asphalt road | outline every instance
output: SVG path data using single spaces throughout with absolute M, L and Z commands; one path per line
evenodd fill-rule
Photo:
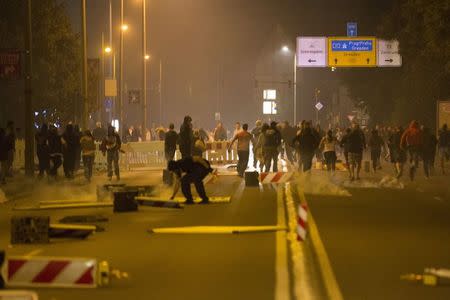
M 129 273 L 130 279 L 113 281 L 109 287 L 93 289 L 37 289 L 40 299 L 57 300 L 86 299 L 273 299 L 275 291 L 275 270 L 276 242 L 274 233 L 238 234 L 148 234 L 147 229 L 161 227 L 206 225 L 213 226 L 228 226 L 277 225 L 277 202 L 276 191 L 271 185 L 261 188 L 245 188 L 242 181 L 236 176 L 222 176 L 216 184 L 206 186 L 210 195 L 232 196 L 231 203 L 187 206 L 183 209 L 173 209 L 142 207 L 138 212 L 114 214 L 111 208 L 91 209 L 73 209 L 32 212 L 16 212 L 11 210 L 13 205 L 26 205 L 35 203 L 40 200 L 89 199 L 94 197 L 95 186 L 86 185 L 81 182 L 64 183 L 56 189 L 44 183 L 34 188 L 32 192 L 0 206 L 0 247 L 7 250 L 8 255 L 25 255 L 83 257 L 92 257 L 108 260 L 112 266 Z M 66 215 L 99 214 L 109 217 L 109 221 L 104 224 L 106 231 L 97 233 L 85 240 L 62 240 L 43 245 L 9 245 L 9 221 L 12 215 L 50 215 L 52 223 Z M 151 175 L 147 173 L 133 175 L 128 182 L 155 184 L 160 182 L 159 173 Z
M 406 299 L 450 299 L 450 286 L 431 287 L 400 281 L 400 275 L 407 273 L 421 273 L 425 267 L 437 267 L 450 268 L 450 178 L 442 177 L 427 180 L 421 179 L 417 182 L 411 183 L 405 181 L 406 185 L 405 189 L 369 188 L 350 188 L 351 197 L 306 195 L 312 213 L 316 222 L 344 298 L 352 300 L 389 299 L 397 300 Z

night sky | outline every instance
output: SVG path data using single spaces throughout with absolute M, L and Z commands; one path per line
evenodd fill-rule
M 147 0 L 148 49 L 152 58 L 149 69 L 150 107 L 151 119 L 159 124 L 159 98 L 154 90 L 158 82 L 159 70 L 159 59 L 163 64 L 163 97 L 162 122 L 179 121 L 186 112 L 198 119 L 203 126 L 210 127 L 214 124 L 214 112 L 218 108 L 226 122 L 231 125 L 235 120 L 250 119 L 251 123 L 257 116 L 254 105 L 248 98 L 253 97 L 253 86 L 256 60 L 267 41 L 267 37 L 272 34 L 277 26 L 281 27 L 290 43 L 294 43 L 295 37 L 300 35 L 319 36 L 346 35 L 346 21 L 358 21 L 359 35 L 373 35 L 382 12 L 387 10 L 393 1 L 345 0 L 340 1 L 326 0 L 153 0 Z M 128 88 L 141 88 L 142 43 L 141 45 L 141 0 L 125 0 L 125 19 L 130 28 L 125 37 L 124 80 Z M 88 29 L 88 57 L 99 57 L 101 46 L 101 33 L 105 31 L 105 39 L 108 40 L 108 0 L 103 0 L 88 1 L 87 25 Z M 65 0 L 76 32 L 80 27 L 80 1 Z M 119 0 L 113 0 L 113 23 L 114 39 L 113 48 L 118 48 L 119 8 Z M 220 81 L 223 86 L 219 91 Z M 137 114 L 140 108 L 135 108 Z

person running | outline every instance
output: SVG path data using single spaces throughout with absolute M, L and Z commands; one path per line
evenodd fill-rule
M 253 139 L 256 143 L 259 139 L 259 137 L 261 133 L 262 126 L 262 122 L 261 120 L 257 120 L 255 123 L 255 127 L 251 130 L 251 133 L 253 137 Z M 257 167 L 258 161 L 257 151 L 257 148 L 255 144 L 253 144 L 253 166 L 256 170 Z M 261 163 L 260 164 L 261 166 Z
M 294 163 L 294 150 L 292 146 L 292 142 L 294 139 L 296 135 L 296 129 L 290 125 L 288 121 L 284 121 L 282 125 L 281 130 L 280 130 L 286 155 L 287 160 L 292 164 Z
M 368 145 L 370 149 L 372 165 L 373 171 L 376 172 L 380 165 L 381 153 L 383 148 L 384 149 L 385 147 L 384 142 L 380 135 L 379 134 L 377 129 L 373 129 L 369 138 Z
M 119 153 L 121 150 L 121 142 L 119 134 L 116 132 L 114 127 L 110 125 L 107 130 L 107 135 L 101 144 L 100 149 L 105 156 L 106 154 L 107 160 L 107 175 L 110 182 L 112 180 L 113 170 L 113 164 L 114 166 L 114 173 L 116 176 L 117 180 L 120 180 L 119 159 Z
M 426 178 L 429 178 L 434 168 L 434 159 L 436 154 L 436 150 L 437 140 L 435 135 L 431 132 L 430 128 L 426 127 L 424 127 L 422 131 L 423 131 L 423 138 L 422 155 L 424 171 Z
M 321 141 L 319 147 L 322 150 L 325 161 L 327 168 L 327 170 L 330 174 L 330 172 L 334 173 L 335 171 L 336 162 L 337 158 L 336 153 L 336 147 L 338 143 L 336 138 L 333 134 L 332 130 L 328 130 L 328 131 Z
M 349 151 L 348 155 L 349 161 L 349 166 L 350 180 L 352 181 L 360 179 L 360 175 L 362 159 L 363 152 L 366 147 L 365 136 L 363 132 L 357 123 L 353 123 L 351 132 L 348 136 L 348 143 Z
M 48 125 L 44 123 L 41 127 L 41 129 L 37 132 L 35 136 L 36 152 L 38 158 L 39 166 L 39 173 L 38 177 L 39 179 L 43 178 L 44 174 L 48 174 L 50 161 L 48 145 L 47 141 L 48 139 Z
M 250 141 L 255 146 L 254 140 L 252 136 L 248 131 L 248 124 L 243 124 L 242 130 L 235 135 L 231 141 L 228 147 L 229 152 L 236 139 L 238 142 L 237 149 L 239 161 L 237 167 L 238 176 L 243 177 L 248 165 L 249 157 L 250 145 Z
M 96 149 L 95 140 L 92 134 L 89 130 L 86 130 L 80 140 L 81 149 L 82 153 L 82 158 L 84 169 L 84 174 L 87 181 L 90 182 L 92 177 L 93 171 L 93 166 L 95 158 L 95 153 Z
M 348 139 L 351 132 L 351 128 L 347 128 L 342 136 L 341 140 L 340 141 L 340 147 L 342 148 L 345 161 L 345 163 L 348 170 L 349 168 L 349 161 L 348 157 L 349 147 L 349 143 Z
M 444 175 L 446 174 L 445 169 L 445 162 L 450 160 L 450 132 L 448 128 L 447 124 L 444 124 L 439 132 L 438 145 L 438 154 L 440 162 L 442 174 Z
M 294 146 L 296 149 L 300 157 L 299 164 L 299 170 L 302 165 L 303 172 L 307 172 L 311 170 L 312 166 L 312 160 L 320 141 L 317 140 L 317 135 L 313 131 L 309 122 L 305 122 L 302 129 L 298 132 L 296 137 L 293 142 Z
M 181 184 L 182 193 L 186 199 L 186 204 L 194 204 L 190 184 L 194 183 L 198 194 L 202 200 L 200 204 L 208 204 L 209 200 L 204 187 L 203 180 L 208 174 L 214 172 L 208 161 L 200 157 L 194 156 L 192 157 L 187 157 L 177 161 L 169 161 L 168 166 L 168 170 L 175 174 L 176 181 L 175 181 L 173 193 L 170 199 L 173 200 L 177 193 Z
M 63 155 L 61 138 L 58 134 L 57 128 L 52 125 L 49 128 L 48 137 L 47 141 L 49 154 L 49 172 L 50 178 L 55 179 L 57 178 L 58 169 L 62 164 L 62 159 Z
M 404 131 L 402 127 L 398 125 L 391 134 L 388 139 L 388 145 L 390 160 L 393 165 L 394 163 L 395 177 L 398 179 L 400 179 L 403 173 L 403 166 L 406 161 L 406 154 L 404 150 L 400 147 L 401 139 Z
M 273 121 L 270 125 L 269 130 L 268 128 L 264 134 L 263 154 L 265 165 L 265 171 L 270 173 L 271 165 L 273 172 L 278 172 L 278 157 L 279 153 L 278 149 L 281 145 L 281 135 L 277 128 L 277 123 Z
M 77 145 L 77 137 L 74 132 L 74 128 L 72 124 L 67 124 L 65 131 L 62 136 L 61 140 L 63 148 L 63 159 L 64 157 L 63 165 L 65 177 L 68 179 L 73 179 L 74 177 L 76 155 Z
M 184 158 L 188 157 L 192 155 L 193 141 L 193 137 L 192 118 L 189 116 L 185 116 L 184 119 L 183 123 L 180 128 L 179 136 L 178 141 L 179 147 L 181 154 L 182 158 Z
M 419 164 L 420 152 L 423 146 L 423 134 L 421 130 L 418 122 L 414 120 L 410 124 L 407 130 L 403 134 L 401 140 L 400 147 L 405 150 L 406 150 L 409 156 L 410 168 L 409 173 L 411 181 L 413 181 Z
M 164 140 L 164 147 L 165 157 L 167 161 L 169 161 L 173 160 L 175 155 L 176 149 L 176 144 L 178 139 L 178 135 L 174 129 L 174 124 L 170 122 L 169 126 L 169 130 L 166 132 Z

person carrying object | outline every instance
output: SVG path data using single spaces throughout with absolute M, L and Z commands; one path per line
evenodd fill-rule
M 204 187 L 203 180 L 208 174 L 213 172 L 209 162 L 201 157 L 195 156 L 191 157 L 187 157 L 176 161 L 169 161 L 168 166 L 168 170 L 174 174 L 176 179 L 174 186 L 174 190 L 170 200 L 173 200 L 181 185 L 182 192 L 186 200 L 186 204 L 192 204 L 194 203 L 191 190 L 191 183 L 194 183 L 198 194 L 202 200 L 200 204 L 208 204 L 209 200 Z

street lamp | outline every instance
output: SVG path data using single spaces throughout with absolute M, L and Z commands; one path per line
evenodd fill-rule
M 150 55 L 146 54 L 144 57 L 145 60 L 149 60 L 150 59 Z
M 128 26 L 127 24 L 122 24 L 121 29 L 123 31 L 127 31 L 129 27 Z
M 295 51 L 294 54 L 294 60 L 293 87 L 293 124 L 295 125 L 297 121 L 296 119 L 297 105 L 296 101 L 297 97 L 297 71 L 297 59 Z M 289 53 L 291 52 L 288 46 L 287 45 L 283 45 L 281 49 L 281 51 L 285 53 Z
M 284 52 L 286 52 L 286 53 L 290 51 L 288 46 L 284 45 L 281 50 Z
M 108 54 L 112 52 L 112 49 L 109 47 L 105 47 L 104 50 L 105 53 L 109 53 Z

